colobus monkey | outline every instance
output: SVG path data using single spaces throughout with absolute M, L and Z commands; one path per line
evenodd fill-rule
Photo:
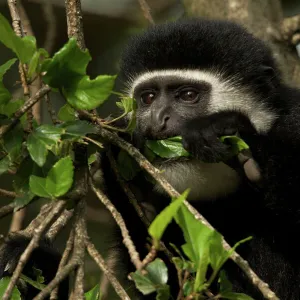
M 300 249 L 297 239 L 300 235 L 300 117 L 300 92 L 282 82 L 281 75 L 268 47 L 237 24 L 227 21 L 192 19 L 153 26 L 130 41 L 121 58 L 121 74 L 129 95 L 137 100 L 137 124 L 132 143 L 141 149 L 147 139 L 161 139 L 181 135 L 184 148 L 191 153 L 193 158 L 183 158 L 168 160 L 158 159 L 153 163 L 164 172 L 164 177 L 180 192 L 191 187 L 189 199 L 193 204 L 224 237 L 231 244 L 251 235 L 254 239 L 239 247 L 238 251 L 260 277 L 267 282 L 281 299 L 300 300 Z M 106 191 L 125 219 L 131 235 L 141 256 L 147 253 L 147 231 L 116 184 L 105 155 L 102 156 L 102 164 Z M 229 147 L 220 142 L 219 136 L 237 134 L 249 145 L 254 158 L 262 170 L 263 184 L 258 187 L 249 182 L 234 162 L 226 163 Z M 158 213 L 169 201 L 162 189 L 139 176 L 133 180 L 132 186 L 138 198 L 151 205 Z M 243 292 L 259 300 L 263 298 L 234 263 L 229 262 L 224 266 L 236 292 Z M 178 228 L 170 226 L 164 236 L 166 244 L 172 242 L 180 246 L 183 238 Z M 2 247 L 0 269 L 1 277 L 8 263 L 16 258 L 6 254 Z M 132 270 L 125 249 L 121 261 L 127 265 L 124 277 Z M 176 271 L 169 270 L 171 287 L 176 284 Z M 135 299 L 147 299 L 138 293 Z M 12 241 L 3 247 L 12 247 Z M 115 253 L 120 257 L 121 249 Z M 149 300 L 156 296 L 150 295 Z

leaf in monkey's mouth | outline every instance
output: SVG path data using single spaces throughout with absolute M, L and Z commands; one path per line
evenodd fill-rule
M 184 149 L 182 145 L 182 136 L 176 136 L 167 139 L 161 140 L 147 140 L 145 144 L 144 151 L 145 156 L 147 157 L 149 161 L 153 161 L 157 155 L 158 157 L 167 159 L 185 157 L 191 157 L 191 154 Z M 231 145 L 231 152 L 232 156 L 236 156 L 239 152 L 245 149 L 249 149 L 249 146 L 239 137 L 235 135 L 231 136 L 223 136 L 220 138 L 221 142 Z

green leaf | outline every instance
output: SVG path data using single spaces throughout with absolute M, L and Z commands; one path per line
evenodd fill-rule
M 97 131 L 96 127 L 92 124 L 86 121 L 80 120 L 76 120 L 74 121 L 66 122 L 63 126 L 64 130 L 64 134 L 73 136 L 80 137 L 85 136 L 86 134 L 90 134 L 98 132 Z
M 240 137 L 236 136 L 223 136 L 220 138 L 221 142 L 225 143 L 230 144 L 232 149 L 231 148 L 232 155 L 236 155 L 240 152 L 245 149 L 249 149 L 249 147 Z
M 10 160 L 8 156 L 5 156 L 4 158 L 0 160 L 0 175 L 4 174 L 9 168 L 10 164 Z
M 196 277 L 194 285 L 194 291 L 200 291 L 204 287 L 203 285 L 206 279 L 206 274 L 208 266 L 210 262 L 209 252 L 210 246 L 211 241 L 213 237 L 214 231 L 200 222 L 201 221 L 196 220 L 193 214 L 184 206 L 182 206 L 175 217 L 176 221 L 183 231 L 186 244 L 183 245 L 182 248 L 184 252 L 195 265 L 197 270 Z
M 15 59 L 11 59 L 2 65 L 0 67 L 0 105 L 7 104 L 11 97 L 11 96 L 10 92 L 6 89 L 2 82 L 4 74 L 9 70 L 14 63 L 15 63 L 16 59 L 14 58 Z M 3 113 L 2 111 L 1 113 Z
M 35 268 L 33 265 L 32 270 L 33 268 L 33 272 L 36 277 L 36 281 L 39 283 L 44 283 L 45 281 L 45 279 L 43 275 L 42 274 L 42 270 L 38 269 L 39 268 Z
M 168 278 L 168 271 L 166 266 L 162 260 L 157 258 L 146 267 L 147 274 L 145 275 L 142 274 L 141 271 L 137 271 L 133 273 L 131 273 L 131 277 L 132 277 L 138 290 L 142 292 L 145 295 L 147 295 L 158 290 L 158 289 L 163 288 L 167 282 Z
M 9 117 L 12 117 L 15 112 L 24 104 L 24 99 L 13 99 L 10 101 L 5 105 L 0 105 L 0 113 L 5 115 Z
M 231 292 L 232 290 L 232 285 L 230 281 L 228 279 L 224 270 L 221 270 L 220 273 L 219 278 L 220 288 L 220 292 L 221 294 Z
M 189 156 L 190 154 L 183 148 L 182 143 L 182 138 L 179 136 L 175 137 L 173 137 L 168 139 L 162 140 L 147 140 L 145 144 L 148 148 L 152 150 L 155 154 L 163 158 L 170 158 L 184 156 Z
M 35 52 L 30 61 L 28 71 L 28 77 L 31 78 L 32 78 L 32 77 L 36 70 L 37 69 L 40 57 L 40 52 L 36 51 L 38 52 Z
M 42 178 L 34 175 L 31 175 L 29 180 L 29 184 L 31 192 L 36 195 L 40 197 L 49 198 L 51 198 L 51 194 L 49 193 L 48 193 L 46 185 L 46 178 Z
M 183 288 L 184 297 L 185 296 L 189 296 L 193 291 L 193 287 L 194 283 L 192 281 L 188 280 L 184 283 Z
M 64 86 L 63 92 L 69 104 L 73 107 L 77 109 L 88 110 L 94 109 L 104 103 L 110 95 L 113 88 L 116 76 L 105 75 L 101 75 L 96 78 L 92 80 L 87 76 L 78 77 L 72 84 L 68 86 Z
M 36 127 L 35 133 L 39 139 L 45 143 L 46 144 L 44 145 L 51 146 L 57 143 L 59 140 L 61 136 L 61 135 L 64 131 L 63 129 L 52 125 L 44 124 L 46 125 L 42 125 L 37 128 Z
M 137 174 L 140 170 L 141 170 L 139 165 L 137 163 L 126 151 L 122 150 L 120 150 L 120 151 L 117 158 L 118 169 L 120 173 L 121 176 L 127 181 L 132 180 Z
M 14 58 L 7 61 L 7 62 L 0 66 L 0 80 L 2 80 L 4 75 L 11 67 L 16 61 L 18 59 Z
M 48 150 L 44 142 L 42 142 L 39 138 L 37 134 L 32 133 L 28 136 L 27 143 L 27 148 L 32 159 L 34 161 L 41 167 L 43 166 L 46 161 Z
M 46 181 L 47 190 L 49 194 L 55 197 L 59 197 L 63 195 L 68 192 L 72 185 L 73 181 L 74 169 L 72 160 L 70 156 L 67 156 L 67 157 L 60 159 L 51 169 L 47 176 Z
M 222 295 L 222 299 L 239 300 L 255 300 L 251 297 L 246 295 L 247 294 L 240 293 L 228 292 L 223 294 Z
M 4 135 L 3 140 L 4 140 L 3 147 L 8 154 L 11 163 L 12 163 L 18 159 L 21 153 L 23 138 L 24 133 L 22 127 L 19 125 L 17 125 L 9 132 Z
M 213 239 L 211 240 L 210 249 L 210 256 L 212 268 L 213 268 L 215 272 L 217 272 L 229 258 L 234 251 L 235 251 L 238 246 L 245 242 L 249 241 L 253 237 L 249 237 L 242 240 L 238 242 L 234 245 L 230 251 L 225 250 L 222 245 L 222 235 L 215 231 Z
M 43 78 L 44 82 L 52 87 L 57 88 L 66 87 L 72 85 L 77 76 L 80 78 L 86 74 L 86 69 L 91 57 L 88 50 L 82 51 L 77 45 L 76 38 L 70 38 L 68 42 L 51 58 L 45 60 L 42 66 L 42 71 L 46 71 L 46 75 Z
M 189 190 L 187 190 L 183 192 L 183 193 L 163 210 L 162 210 L 154 220 L 149 227 L 148 231 L 150 235 L 155 241 L 155 243 L 159 243 L 158 242 L 161 238 L 165 230 L 176 214 L 178 210 L 181 206 L 183 202 L 187 197 L 189 192 Z
M 90 155 L 88 159 L 88 164 L 90 165 L 94 163 L 97 159 L 97 155 L 98 154 L 94 153 Z
M 161 287 L 157 289 L 157 293 L 156 300 L 169 300 L 170 298 L 170 287 L 167 285 L 162 285 Z
M 0 281 L 0 299 L 4 297 L 3 296 L 10 281 L 10 277 L 3 277 Z M 13 289 L 13 291 L 10 299 L 13 300 L 21 300 L 21 295 L 19 291 L 16 286 Z
M 101 297 L 99 284 L 98 284 L 96 285 L 92 288 L 92 289 L 85 293 L 85 299 L 88 300 L 100 300 Z
M 76 120 L 76 112 L 69 104 L 65 104 L 65 105 L 61 107 L 58 113 L 58 118 L 63 121 L 72 121 Z
M 32 36 L 27 36 L 23 38 L 17 37 L 9 23 L 1 13 L 0 15 L 0 42 L 1 42 L 8 48 L 9 48 L 15 53 L 22 63 L 27 63 L 31 59 L 34 54 L 36 50 L 36 41 L 34 37 Z
M 120 102 L 116 102 L 116 105 L 123 110 L 124 110 L 124 114 L 125 112 L 126 114 L 136 109 L 136 103 L 135 99 L 128 97 L 122 97 Z
M 17 211 L 22 208 L 29 204 L 33 199 L 35 195 L 32 192 L 28 191 L 22 195 L 19 196 L 15 198 L 14 203 L 15 204 L 14 211 Z
M 33 280 L 25 275 L 23 274 L 21 274 L 20 277 L 22 279 L 27 283 L 31 285 L 37 289 L 39 290 L 43 290 L 44 289 L 46 285 L 43 284 Z

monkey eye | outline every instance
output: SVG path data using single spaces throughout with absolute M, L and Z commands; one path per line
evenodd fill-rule
M 156 96 L 157 95 L 153 92 L 146 92 L 142 94 L 141 97 L 141 101 L 145 104 L 149 105 L 152 104 L 152 103 L 154 100 Z
M 184 90 L 180 91 L 178 97 L 179 95 L 180 100 L 182 100 L 188 102 L 192 102 L 196 100 L 197 100 L 199 93 L 199 92 L 193 89 L 187 89 L 189 90 Z

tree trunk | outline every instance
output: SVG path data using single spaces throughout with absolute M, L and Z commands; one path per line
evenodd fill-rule
M 300 22 L 297 23 L 298 28 L 292 27 L 288 29 L 294 32 L 284 32 L 285 20 L 283 16 L 280 0 L 198 0 L 183 0 L 186 12 L 190 16 L 198 16 L 208 18 L 215 18 L 232 20 L 244 26 L 256 36 L 267 42 L 271 48 L 278 63 L 283 73 L 284 80 L 288 83 L 295 86 L 300 86 L 300 59 L 297 54 L 296 48 L 291 43 L 292 36 L 296 31 L 300 29 Z

